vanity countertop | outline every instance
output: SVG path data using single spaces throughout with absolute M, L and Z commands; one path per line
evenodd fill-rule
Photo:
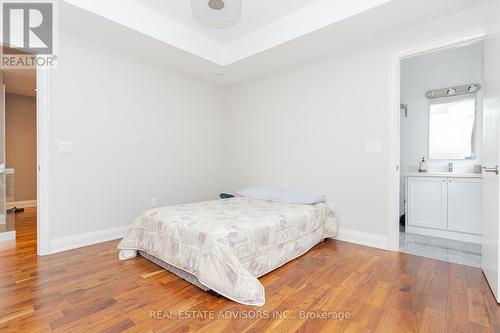
M 482 174 L 468 173 L 462 173 L 440 172 L 429 172 L 425 173 L 413 172 L 409 172 L 405 173 L 406 178 L 407 177 L 436 177 L 457 178 L 482 178 Z

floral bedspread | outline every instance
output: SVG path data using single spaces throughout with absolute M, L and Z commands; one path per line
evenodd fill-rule
M 120 259 L 129 259 L 137 255 L 137 251 L 141 250 L 160 259 L 197 277 L 202 284 L 230 299 L 246 305 L 262 306 L 265 302 L 265 289 L 257 278 L 304 254 L 323 239 L 335 237 L 337 230 L 336 218 L 327 204 L 305 205 L 283 204 L 245 198 L 233 198 L 231 199 L 177 205 L 150 210 L 139 216 L 125 238 L 119 243 Z

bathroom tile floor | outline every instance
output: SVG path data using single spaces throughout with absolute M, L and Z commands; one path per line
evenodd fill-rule
M 481 246 L 477 244 L 434 237 L 400 232 L 400 251 L 411 254 L 448 262 L 481 268 Z

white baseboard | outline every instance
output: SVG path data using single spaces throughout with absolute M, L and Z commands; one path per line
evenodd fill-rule
M 460 232 L 456 232 L 449 230 L 442 230 L 438 229 L 428 228 L 413 226 L 406 226 L 406 232 L 409 233 L 418 234 L 422 235 L 454 240 L 472 243 L 481 244 L 481 235 L 465 233 Z
M 131 228 L 131 225 L 122 226 L 113 228 L 90 232 L 73 235 L 52 239 L 50 242 L 50 254 L 61 252 L 74 249 L 92 245 L 105 242 L 122 238 L 126 235 L 127 231 Z
M 18 208 L 24 208 L 37 207 L 37 200 L 28 200 L 26 201 L 19 201 L 11 202 L 7 203 L 7 209 L 10 209 L 15 207 Z
M 336 239 L 343 241 L 357 244 L 377 248 L 384 249 L 388 249 L 388 240 L 386 236 L 375 234 L 362 232 L 354 230 L 340 228 L 337 235 Z
M 0 235 L 0 241 L 4 241 L 15 240 L 16 238 L 16 231 L 10 231 L 6 232 L 1 232 Z

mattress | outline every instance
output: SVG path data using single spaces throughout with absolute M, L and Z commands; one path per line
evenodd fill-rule
M 196 286 L 205 291 L 209 291 L 210 289 L 202 284 L 197 277 L 190 273 L 171 265 L 166 262 L 147 253 L 148 252 L 140 251 L 139 252 L 140 255 L 156 264 L 161 267 L 183 279 L 188 282 Z
M 246 198 L 234 198 L 229 199 L 178 205 L 154 209 L 141 214 L 118 246 L 121 260 L 133 258 L 140 251 L 167 264 L 169 268 L 181 273 L 189 273 L 187 281 L 195 280 L 204 290 L 210 289 L 223 296 L 242 304 L 260 306 L 265 304 L 265 290 L 257 278 L 304 254 L 323 239 L 336 237 L 337 225 L 335 216 L 325 203 L 310 205 L 284 204 Z

